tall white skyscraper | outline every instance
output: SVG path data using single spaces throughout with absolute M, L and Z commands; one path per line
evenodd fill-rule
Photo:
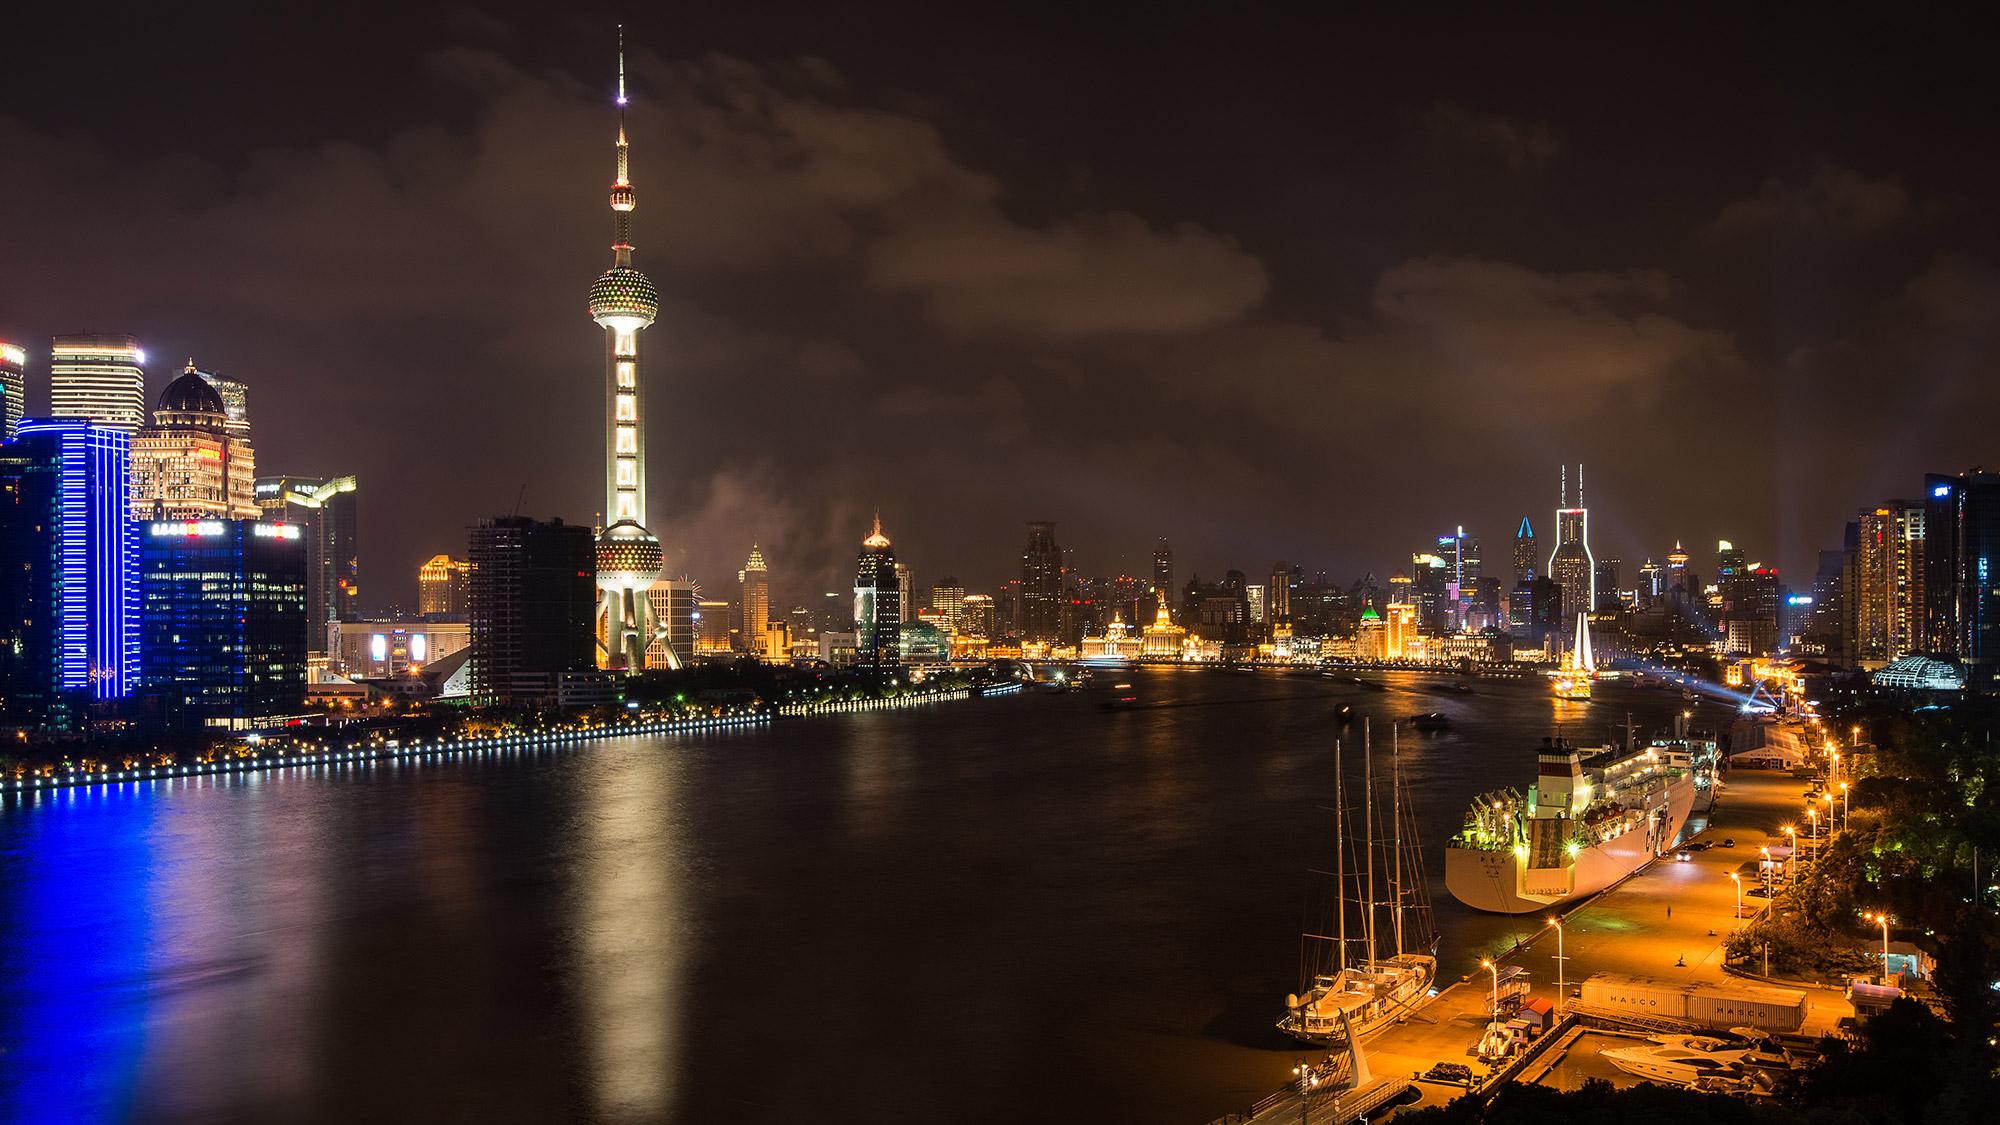
M 589 287 L 589 316 L 605 330 L 607 488 L 604 527 L 596 546 L 596 576 L 601 595 L 599 614 L 600 657 L 604 668 L 637 671 L 647 667 L 647 652 L 662 653 L 655 666 L 678 667 L 678 658 L 672 645 L 654 645 L 658 626 L 650 591 L 664 571 L 664 550 L 646 526 L 645 423 L 640 362 L 640 333 L 657 320 L 658 292 L 648 278 L 633 266 L 629 219 L 637 201 L 629 172 L 629 156 L 624 117 L 626 104 L 621 27 L 618 53 L 616 173 L 609 199 L 614 215 L 614 264 Z
M 51 416 L 87 418 L 92 424 L 133 435 L 147 423 L 143 352 L 133 336 L 116 334 L 56 336 L 52 344 L 50 368 L 51 390 Z
M 26 351 L 18 346 L 0 340 L 0 441 L 13 440 L 19 422 L 24 414 Z

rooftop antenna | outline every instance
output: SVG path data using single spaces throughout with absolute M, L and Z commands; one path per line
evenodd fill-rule
M 1567 463 L 1563 463 L 1559 469 L 1560 478 L 1559 493 L 1559 507 L 1566 509 L 1568 505 Z

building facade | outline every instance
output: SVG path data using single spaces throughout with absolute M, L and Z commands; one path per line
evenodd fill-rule
M 874 666 L 893 665 L 900 660 L 900 633 L 902 622 L 901 588 L 891 541 L 883 533 L 878 515 L 872 533 L 865 539 L 858 557 L 854 592 L 855 646 L 857 663 Z
M 10 441 L 15 437 L 18 424 L 25 412 L 25 386 L 26 352 L 23 347 L 0 340 L 0 441 Z
M 61 610 L 63 570 L 61 460 L 53 436 L 31 436 L 0 445 L 0 729 L 9 732 L 67 728 L 70 718 L 62 685 Z
M 758 547 L 754 544 L 744 567 L 738 574 L 741 596 L 741 629 L 740 642 L 745 652 L 761 655 L 769 649 L 766 634 L 771 620 L 770 612 L 768 567 Z
M 463 621 L 409 620 L 337 622 L 330 625 L 327 643 L 329 664 L 349 679 L 384 679 L 411 674 L 436 661 L 442 660 L 468 648 L 470 641 L 469 624 Z
M 1054 643 L 1062 639 L 1062 557 L 1055 538 L 1053 521 L 1029 522 L 1029 539 L 1023 554 L 1020 592 L 1021 604 L 1021 633 L 1025 640 Z
M 596 668 L 596 643 L 592 621 L 597 601 L 594 574 L 595 546 L 590 529 L 555 520 L 544 522 L 522 516 L 491 519 L 471 530 L 468 554 L 469 637 L 472 650 L 472 696 L 477 700 L 506 703 L 521 698 L 545 698 L 550 682 L 561 682 L 563 674 Z
M 146 686 L 165 690 L 175 725 L 254 728 L 300 712 L 304 701 L 307 666 L 306 601 L 306 543 L 297 525 L 249 520 L 146 521 L 141 531 L 142 679 Z
M 81 334 L 54 337 L 50 363 L 51 415 L 60 418 L 84 418 L 103 428 L 134 436 L 147 422 L 144 378 L 145 355 L 134 337 L 117 334 Z
M 244 429 L 241 433 L 231 429 L 225 402 L 190 361 L 184 373 L 161 392 L 150 425 L 142 428 L 132 440 L 133 516 L 134 520 L 254 520 L 260 515 L 255 486 L 254 452 Z
M 1579 464 L 1577 472 L 1575 507 L 1569 504 L 1567 466 L 1563 473 L 1560 505 L 1556 513 L 1557 544 L 1548 561 L 1547 574 L 1560 586 L 1561 612 L 1565 621 L 1592 611 L 1596 604 L 1596 566 L 1588 543 L 1589 513 L 1583 502 L 1582 468 Z
M 1854 613 L 1856 638 L 1853 659 L 1863 667 L 1878 668 L 1905 655 L 1922 651 L 1926 637 L 1927 608 L 1924 590 L 1926 533 L 1924 504 L 1902 500 L 1894 500 L 1859 512 L 1855 568 Z
M 256 481 L 255 492 L 264 519 L 299 525 L 307 547 L 308 585 L 308 630 L 312 652 L 324 654 L 328 623 L 358 619 L 361 615 L 358 540 L 358 484 L 354 475 L 329 478 L 303 477 L 264 477 Z
M 419 613 L 428 617 L 464 617 L 467 612 L 467 580 L 469 565 L 465 560 L 453 558 L 447 554 L 437 554 L 421 565 L 418 573 Z
M 61 586 L 60 613 L 61 684 L 64 690 L 95 701 L 126 698 L 138 683 L 140 644 L 137 532 L 131 517 L 130 435 L 124 431 L 100 426 L 80 418 L 24 418 L 17 431 L 22 439 L 45 434 L 50 443 L 44 450 L 59 465 Z

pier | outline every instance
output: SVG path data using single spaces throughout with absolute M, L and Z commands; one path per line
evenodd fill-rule
M 1550 1045 L 1524 1062 L 1519 1055 L 1492 1066 L 1476 1058 L 1473 1051 L 1491 1017 L 1492 977 L 1482 968 L 1453 984 L 1403 1022 L 1381 1030 L 1363 1043 L 1376 1086 L 1342 1092 L 1338 1120 L 1351 1121 L 1364 1112 L 1361 1101 L 1384 1107 L 1414 1085 L 1421 1097 L 1413 1105 L 1438 1105 L 1470 1092 L 1485 1095 L 1508 1081 L 1542 1077 L 1569 1047 L 1569 1024 L 1580 1016 L 1574 999 L 1579 983 L 1592 973 L 1607 972 L 1691 982 L 1724 982 L 1723 945 L 1731 933 L 1763 909 L 1767 900 L 1744 893 L 1742 918 L 1737 917 L 1738 887 L 1729 876 L 1745 862 L 1759 859 L 1759 847 L 1789 844 L 1780 826 L 1800 823 L 1802 781 L 1783 771 L 1737 770 L 1723 774 L 1723 788 L 1698 839 L 1713 844 L 1684 862 L 1665 856 L 1562 915 L 1562 990 L 1556 1026 L 1543 1032 L 1530 1049 Z M 1546 926 L 1518 947 L 1479 951 L 1500 966 L 1518 965 L 1529 972 L 1534 998 L 1559 999 L 1556 929 Z M 1302 1119 L 1298 1085 L 1290 1085 L 1229 1122 L 1334 1121 L 1335 1102 L 1327 1091 L 1315 1089 Z M 1804 1033 L 1824 1034 L 1854 1011 L 1840 990 L 1785 981 L 1782 986 L 1806 993 L 1809 1007 Z M 1442 1083 L 1420 1079 L 1436 1063 L 1458 1063 L 1473 1069 L 1472 1083 Z M 1795 730 L 1778 724 L 1766 730 L 1772 743 L 1795 740 Z

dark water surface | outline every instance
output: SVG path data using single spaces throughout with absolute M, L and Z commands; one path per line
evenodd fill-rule
M 1205 1122 L 1275 1089 L 1300 1051 L 1271 1029 L 1285 993 L 1298 988 L 1299 930 L 1329 848 L 1333 706 L 1345 701 L 1377 722 L 1423 710 L 1448 713 L 1451 732 L 1402 738 L 1403 762 L 1422 824 L 1450 977 L 1539 924 L 1465 912 L 1441 888 L 1442 845 L 1477 792 L 1531 781 L 1534 748 L 1554 720 L 1544 684 L 1477 681 L 1475 695 L 1441 694 L 1403 676 L 1379 693 L 1315 677 L 1162 671 L 1131 673 L 1149 707 L 1102 711 L 1103 693 L 1025 696 L 798 722 L 746 733 L 619 741 L 500 759 L 165 782 L 59 793 L 0 808 L 0 1117 L 8 1120 L 1049 1121 Z M 1629 712 L 1658 729 L 1679 699 L 1613 688 L 1588 707 L 1565 706 L 1566 734 L 1598 742 Z

